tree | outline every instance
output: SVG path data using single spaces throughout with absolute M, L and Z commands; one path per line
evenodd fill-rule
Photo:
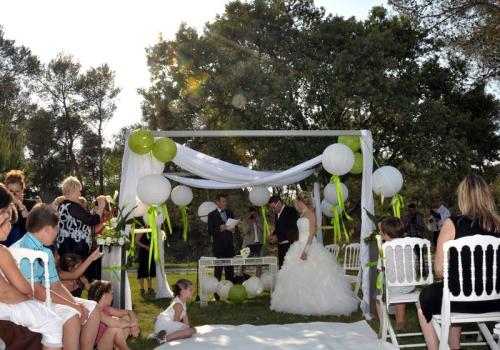
M 498 1 L 492 0 L 389 0 L 389 4 L 393 5 L 397 11 L 415 20 L 426 28 L 429 34 L 435 37 L 443 39 L 450 47 L 459 51 L 467 58 L 472 58 L 478 65 L 481 80 L 490 78 L 498 79 L 500 72 L 500 33 L 498 29 L 500 25 L 500 6 Z
M 85 121 L 89 128 L 95 131 L 97 137 L 94 141 L 97 149 L 98 159 L 97 167 L 98 171 L 97 177 L 99 181 L 99 190 L 100 194 L 104 193 L 105 186 L 104 179 L 104 158 L 105 154 L 103 130 L 107 121 L 111 119 L 116 108 L 115 99 L 121 89 L 115 87 L 115 73 L 111 70 L 107 64 L 95 68 L 90 68 L 81 79 L 80 84 L 81 91 L 85 104 L 87 108 L 85 116 Z

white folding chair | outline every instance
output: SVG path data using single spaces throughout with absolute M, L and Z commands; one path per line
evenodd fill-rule
M 500 293 L 496 290 L 499 288 L 497 278 L 499 272 L 497 269 L 499 256 L 500 238 L 496 238 L 492 236 L 480 235 L 474 235 L 453 240 L 446 242 L 443 247 L 444 253 L 443 278 L 443 294 L 441 315 L 433 315 L 432 323 L 440 340 L 440 350 L 449 350 L 448 339 L 450 326 L 453 324 L 476 323 L 486 342 L 465 343 L 461 344 L 465 346 L 478 345 L 489 345 L 491 349 L 499 349 L 499 345 L 494 341 L 492 333 L 488 329 L 485 322 L 500 322 L 500 312 L 491 312 L 479 314 L 451 312 L 450 305 L 451 302 L 470 302 L 496 300 L 500 303 Z M 455 251 L 458 258 L 459 290 L 459 295 L 452 294 L 449 289 L 449 255 L 451 248 Z M 472 282 L 472 291 L 470 295 L 464 295 L 464 272 L 462 264 L 463 256 L 468 253 L 463 250 L 466 246 L 469 250 L 471 265 L 470 277 L 466 279 Z M 479 296 L 476 290 L 475 257 L 479 254 L 481 255 L 482 265 L 482 291 Z M 492 289 L 488 293 L 487 286 L 487 268 L 486 263 L 488 247 L 491 247 L 490 251 L 493 257 L 492 272 Z
M 351 243 L 346 245 L 344 249 L 344 256 L 343 269 L 344 275 L 348 282 L 355 285 L 354 290 L 355 295 L 357 295 L 359 291 L 361 282 L 361 276 L 362 274 L 360 256 L 360 243 Z M 356 275 L 348 274 L 349 271 L 353 271 L 356 272 Z
M 500 348 L 500 323 L 496 324 L 494 332 L 494 333 L 497 337 L 497 343 Z
M 30 265 L 31 286 L 34 293 L 34 275 L 33 277 L 34 265 L 36 263 L 40 263 L 36 260 L 40 259 L 44 266 L 44 275 L 45 283 L 46 299 L 45 303 L 48 308 L 52 307 L 51 306 L 50 280 L 48 261 L 49 261 L 48 254 L 42 251 L 36 251 L 31 249 L 21 248 L 9 248 L 18 266 L 20 267 L 23 260 L 28 260 Z
M 419 291 L 415 289 L 411 292 L 407 293 L 394 292 L 391 288 L 398 287 L 414 287 L 432 284 L 433 279 L 432 268 L 431 242 L 426 239 L 410 237 L 395 239 L 381 244 L 380 236 L 377 236 L 377 240 L 382 251 L 383 257 L 381 262 L 382 268 L 382 275 L 384 286 L 382 294 L 377 296 L 380 305 L 381 313 L 381 336 L 384 341 L 389 337 L 392 343 L 399 348 L 405 348 L 426 347 L 425 343 L 399 345 L 397 337 L 411 337 L 423 335 L 420 333 L 400 333 L 396 334 L 392 326 L 389 316 L 389 307 L 394 304 L 411 303 L 417 303 L 419 299 Z
M 334 256 L 335 260 L 337 260 L 340 249 L 340 246 L 336 244 L 328 244 L 330 245 L 326 245 L 325 248 L 326 249 Z

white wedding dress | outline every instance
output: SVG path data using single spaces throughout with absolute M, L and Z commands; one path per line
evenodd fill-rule
M 276 287 L 271 297 L 271 310 L 295 314 L 308 315 L 348 315 L 357 310 L 359 302 L 355 296 L 350 285 L 344 277 L 342 269 L 337 263 L 332 255 L 320 244 L 314 238 L 309 249 L 307 260 L 300 259 L 309 235 L 309 220 L 302 216 L 297 222 L 299 233 L 299 241 L 292 244 L 287 253 L 282 267 L 278 274 Z

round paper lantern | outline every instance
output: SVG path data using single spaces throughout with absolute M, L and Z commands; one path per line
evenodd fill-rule
M 270 273 L 266 271 L 267 272 L 262 273 L 260 277 L 261 280 L 263 284 L 264 289 L 267 290 L 271 290 L 271 287 L 273 283 L 273 279 L 271 274 Z
M 179 185 L 175 187 L 174 187 L 171 194 L 171 198 L 174 203 L 175 204 L 179 206 L 185 206 L 192 202 L 193 196 L 192 190 L 188 187 L 183 185 Z
M 338 205 L 337 189 L 335 184 L 329 183 L 324 189 L 324 198 L 325 198 L 327 202 L 331 203 L 333 205 Z M 345 186 L 342 182 L 341 185 L 344 201 L 346 201 L 348 197 L 348 190 L 346 186 Z
M 325 199 L 323 199 L 321 203 L 321 209 L 323 214 L 328 217 L 332 217 L 333 215 L 332 210 L 332 206 L 334 206 Z
M 205 223 L 208 223 L 208 214 L 213 211 L 217 209 L 216 203 L 208 201 L 206 202 L 201 203 L 198 209 L 197 214 L 200 220 Z
M 168 162 L 174 159 L 176 155 L 177 151 L 177 147 L 175 142 L 171 139 L 166 137 L 161 137 L 156 140 L 153 145 L 152 152 L 155 158 L 160 161 L 164 163 Z
M 322 158 L 322 164 L 325 170 L 331 174 L 339 176 L 343 175 L 349 172 L 352 168 L 354 164 L 354 155 L 351 149 L 343 144 L 337 143 L 329 146 L 323 151 Z
M 384 166 L 374 171 L 372 182 L 373 180 L 372 188 L 375 193 L 379 195 L 383 195 L 384 198 L 390 198 L 401 190 L 403 183 L 403 177 L 399 170 L 391 166 Z
M 142 217 L 147 211 L 147 206 L 138 199 L 137 199 L 135 208 L 132 215 L 134 216 L 132 217 Z
M 137 195 L 142 202 L 147 205 L 160 205 L 165 202 L 168 198 L 170 194 L 171 188 L 171 184 L 164 176 L 157 174 L 154 175 L 147 175 L 142 177 L 139 181 L 137 187 Z
M 219 296 L 224 299 L 227 299 L 229 294 L 229 291 L 233 285 L 234 284 L 230 281 L 226 280 L 221 280 L 218 284 L 216 291 Z
M 263 186 L 259 186 L 251 189 L 249 194 L 249 198 L 250 202 L 256 206 L 263 206 L 267 204 L 269 200 L 271 195 L 267 188 Z
M 247 297 L 249 298 L 253 298 L 261 294 L 264 290 L 264 286 L 260 278 L 254 276 L 249 279 L 243 282 L 243 286 L 245 287 L 247 293 Z
M 129 137 L 128 141 L 128 145 L 131 150 L 135 153 L 140 154 L 145 154 L 151 151 L 153 147 L 154 141 L 153 135 L 152 135 L 151 131 L 143 129 L 139 129 L 132 131 Z
M 247 297 L 247 292 L 244 286 L 238 284 L 232 286 L 229 291 L 229 300 L 237 304 L 242 303 Z
M 355 152 L 359 150 L 361 146 L 360 141 L 360 137 L 358 136 L 339 136 L 338 141 L 340 143 L 345 145 L 350 148 L 353 152 Z
M 207 294 L 214 294 L 217 290 L 217 289 L 219 282 L 216 277 L 212 276 L 208 276 L 208 277 L 204 279 L 203 284 L 203 288 Z
M 354 154 L 355 159 L 353 167 L 350 172 L 352 174 L 356 174 L 354 175 L 361 174 L 363 170 L 363 157 L 361 153 L 357 152 Z

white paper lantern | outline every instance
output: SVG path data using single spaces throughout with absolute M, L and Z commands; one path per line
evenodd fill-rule
M 171 194 L 171 200 L 178 206 L 185 206 L 192 202 L 193 196 L 192 190 L 188 187 L 183 185 L 179 185 L 175 187 L 174 187 Z
M 264 290 L 264 286 L 260 278 L 254 276 L 244 282 L 243 281 L 243 286 L 244 286 L 247 292 L 247 297 L 250 298 L 256 298 L 254 297 L 261 295 Z
M 212 294 L 216 293 L 219 282 L 216 277 L 212 276 L 207 276 L 203 281 L 203 285 L 202 288 L 206 291 L 204 292 L 208 294 Z
M 158 174 L 148 175 L 142 177 L 139 181 L 137 187 L 137 195 L 142 202 L 147 205 L 160 205 L 165 202 L 168 198 L 170 194 L 171 189 L 171 185 L 169 181 L 163 176 Z
M 137 198 L 135 208 L 132 215 L 134 216 L 132 217 L 142 217 L 147 211 L 147 206 L 143 203 Z
M 391 166 L 383 166 L 375 171 L 373 174 L 372 183 L 372 188 L 374 192 L 378 195 L 383 195 L 384 198 L 389 198 L 391 197 L 400 191 L 403 185 L 403 176 L 399 170 Z
M 250 202 L 256 206 L 263 206 L 267 204 L 269 200 L 271 195 L 269 191 L 266 187 L 262 186 L 258 186 L 251 189 L 249 194 L 249 198 Z
M 327 201 L 333 205 L 338 205 L 337 189 L 336 185 L 331 183 L 329 183 L 324 189 L 324 197 Z M 346 201 L 348 197 L 348 190 L 346 186 L 345 186 L 342 182 L 341 185 L 344 201 Z
M 263 284 L 264 289 L 270 291 L 273 283 L 273 279 L 271 274 L 270 273 L 266 271 L 267 272 L 262 273 L 260 277 L 261 280 Z
M 323 199 L 321 203 L 321 209 L 323 214 L 328 217 L 332 217 L 333 215 L 332 210 L 332 206 L 334 206 L 325 199 Z
M 198 209 L 197 214 L 200 220 L 205 223 L 208 223 L 208 214 L 213 211 L 217 209 L 216 203 L 208 201 L 206 202 L 201 203 Z
M 343 144 L 337 143 L 329 146 L 323 151 L 322 158 L 322 164 L 325 170 L 329 172 L 330 174 L 340 176 L 345 174 L 349 172 L 352 168 L 354 164 L 355 158 L 353 153 L 351 149 Z
M 219 296 L 223 299 L 227 299 L 228 297 L 230 288 L 234 285 L 233 284 L 231 281 L 225 280 L 221 280 L 218 284 L 216 291 Z

